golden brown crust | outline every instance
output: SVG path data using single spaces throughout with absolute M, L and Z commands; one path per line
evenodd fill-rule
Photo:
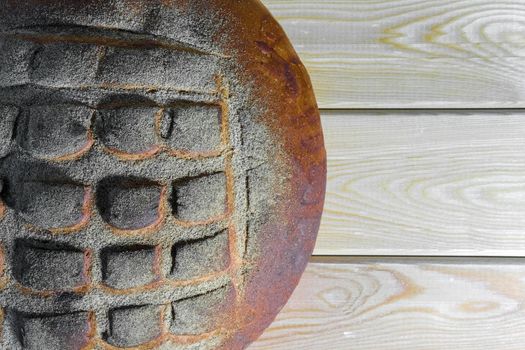
M 326 183 L 326 155 L 320 118 L 310 78 L 283 30 L 268 11 L 258 0 L 248 2 L 218 0 L 213 2 L 225 13 L 230 13 L 236 24 L 228 26 L 226 35 L 231 38 L 229 47 L 240 64 L 239 74 L 244 78 L 246 83 L 256 87 L 251 98 L 263 101 L 268 108 L 260 120 L 271 130 L 275 142 L 283 148 L 285 156 L 274 161 L 284 166 L 293 175 L 288 185 L 288 200 L 280 204 L 275 213 L 276 217 L 262 228 L 264 241 L 260 242 L 262 254 L 256 262 L 257 272 L 250 276 L 245 293 L 245 305 L 238 311 L 242 324 L 243 316 L 245 323 L 240 325 L 240 331 L 222 348 L 230 350 L 243 349 L 257 338 L 272 321 L 294 290 L 313 250 L 323 208 Z

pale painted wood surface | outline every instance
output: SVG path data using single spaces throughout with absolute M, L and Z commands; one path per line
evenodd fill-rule
M 334 108 L 447 107 L 451 108 L 514 107 L 525 107 L 525 0 L 373 0 L 263 0 L 284 27 L 311 73 L 321 108 Z
M 322 117 L 329 160 L 327 195 L 325 210 L 315 253 L 319 255 L 424 255 L 525 256 L 525 111 L 368 111 L 324 112 Z
M 352 260 L 347 258 L 338 264 L 311 263 L 293 297 L 274 323 L 258 341 L 248 349 L 253 350 L 442 350 L 446 349 L 469 350 L 523 350 L 525 342 L 525 269 L 522 260 L 438 261 L 394 261 L 378 262 L 362 260 Z

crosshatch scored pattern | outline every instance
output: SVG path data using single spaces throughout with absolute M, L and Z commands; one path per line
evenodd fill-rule
M 127 33 L 120 33 L 118 39 L 111 40 L 115 33 L 96 33 L 85 36 L 55 34 L 52 28 L 46 28 L 48 33 L 25 31 L 4 35 L 0 63 L 9 60 L 11 66 L 20 67 L 18 81 L 7 81 L 0 67 L 3 94 L 2 123 L 9 123 L 11 135 L 0 135 L 2 188 L 1 225 L 3 229 L 1 294 L 17 295 L 19 305 L 2 305 L 3 338 L 16 337 L 26 350 L 65 348 L 73 342 L 86 346 L 116 349 L 128 347 L 155 348 L 166 342 L 177 344 L 197 344 L 218 335 L 221 313 L 235 303 L 242 253 L 237 242 L 244 241 L 232 218 L 236 209 L 233 181 L 236 177 L 232 161 L 234 145 L 230 135 L 231 124 L 237 122 L 228 115 L 228 86 L 218 71 L 210 72 L 203 69 L 202 61 L 209 61 L 219 68 L 220 58 L 215 54 L 177 47 L 151 39 L 147 51 L 133 47 L 138 39 Z M 187 87 L 178 78 L 185 63 L 201 80 L 198 87 Z M 158 78 L 158 87 L 140 79 L 155 75 L 160 66 L 175 70 Z M 28 313 L 32 304 L 47 312 L 41 314 Z M 198 128 L 192 126 L 192 118 L 199 118 Z

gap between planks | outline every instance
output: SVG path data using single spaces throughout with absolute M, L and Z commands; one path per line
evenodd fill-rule
M 518 256 L 514 257 L 508 256 L 448 256 L 441 255 L 429 256 L 397 256 L 393 255 L 389 256 L 385 255 L 364 255 L 328 256 L 314 255 L 309 260 L 310 264 L 360 264 L 394 263 L 399 264 L 414 264 L 425 263 L 448 264 L 490 264 L 496 265 L 509 264 L 522 264 L 525 268 L 525 257 Z

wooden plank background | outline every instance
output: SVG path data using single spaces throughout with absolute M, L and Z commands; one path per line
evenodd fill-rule
M 525 107 L 525 59 L 525 2 L 521 0 L 373 0 L 263 0 L 284 27 L 311 74 L 321 108 L 480 108 Z
M 525 249 L 525 111 L 515 110 L 393 111 L 325 111 L 322 115 L 328 155 L 328 181 L 325 211 L 315 253 L 319 255 L 417 255 L 524 256 Z
M 447 349 L 470 350 L 523 350 L 525 341 L 525 311 L 523 304 L 525 293 L 525 267 L 522 260 L 503 261 L 486 259 L 477 261 L 423 261 L 415 260 L 385 261 L 381 262 L 355 259 L 345 259 L 336 264 L 311 263 L 293 297 L 274 323 L 250 350 L 301 350 L 305 349 L 354 350 L 443 350 Z
M 281 22 L 310 72 L 321 108 L 328 155 L 328 182 L 326 206 L 315 254 L 296 292 L 273 324 L 249 350 L 440 350 L 452 348 L 462 350 L 523 349 L 525 341 L 525 78 L 525 0 L 262 0 Z

